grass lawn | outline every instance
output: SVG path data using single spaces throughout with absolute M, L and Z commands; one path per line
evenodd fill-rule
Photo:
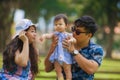
M 120 64 L 120 60 L 104 59 L 103 60 L 101 67 L 97 70 L 100 71 L 102 71 L 109 72 L 107 71 L 116 72 L 116 71 L 120 72 Z M 100 78 L 98 79 L 103 78 L 107 80 L 111 79 L 116 80 L 120 80 L 120 73 L 119 74 L 117 73 L 100 73 L 98 71 L 95 75 L 96 80 L 98 78 Z M 45 77 L 51 76 L 55 76 L 56 75 L 55 72 L 45 73 L 47 72 L 42 71 L 38 74 L 41 76 L 47 76 Z M 44 62 L 43 64 L 44 60 L 44 57 L 40 57 L 41 61 L 40 66 L 39 65 L 40 69 L 44 69 Z M 41 78 L 37 79 L 36 77 L 36 80 L 40 80 L 38 79 L 43 80 L 47 80 L 47 78 Z M 55 80 L 57 79 L 52 79 L 48 78 L 48 80 Z
M 120 60 L 115 60 L 107 59 L 103 59 L 103 62 L 101 66 L 98 71 L 95 75 L 96 80 L 98 78 L 100 80 L 100 79 L 103 80 L 102 78 L 104 78 L 104 80 L 106 79 L 107 80 L 120 80 L 120 73 L 100 73 L 99 71 L 104 71 L 109 72 L 109 71 L 113 72 L 117 72 L 115 71 L 120 72 Z M 54 71 L 49 73 L 46 73 L 44 70 L 44 58 L 42 55 L 40 58 L 41 61 L 39 61 L 39 69 L 41 70 L 37 76 L 35 80 L 57 80 L 54 78 L 48 78 L 46 77 L 54 76 L 55 78 L 56 75 Z M 0 54 L 0 69 L 2 66 L 2 57 Z
M 112 80 L 110 79 L 115 80 L 120 80 L 120 66 L 120 60 L 115 60 L 107 59 L 103 59 L 103 62 L 101 66 L 98 71 L 103 71 L 110 72 L 114 72 L 114 73 L 98 73 L 95 74 L 95 78 L 99 78 L 103 78 L 107 80 Z M 119 73 L 115 73 L 115 72 L 118 72 L 119 72 Z M 102 80 L 103 79 L 101 79 L 101 80 Z

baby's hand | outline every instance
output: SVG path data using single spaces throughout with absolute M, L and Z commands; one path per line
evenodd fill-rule
M 42 43 L 46 38 L 46 36 L 44 34 L 42 35 L 41 36 L 39 39 Z
M 42 36 L 38 39 L 42 42 L 43 42 L 44 38 Z
M 68 42 L 71 43 L 75 44 L 76 43 L 76 39 L 72 37 L 72 38 L 69 39 Z

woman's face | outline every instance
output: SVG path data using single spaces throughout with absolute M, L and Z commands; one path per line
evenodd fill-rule
M 36 39 L 36 30 L 34 26 L 30 26 L 30 27 L 26 32 L 26 36 L 28 37 L 29 43 L 33 43 Z

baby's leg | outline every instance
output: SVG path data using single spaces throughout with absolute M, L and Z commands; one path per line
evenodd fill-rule
M 72 76 L 71 69 L 71 65 L 69 64 L 64 63 L 63 66 L 64 71 L 66 76 L 66 80 L 72 80 Z
M 64 80 L 64 78 L 62 72 L 62 68 L 60 64 L 56 61 L 55 61 L 54 65 L 56 73 L 57 74 L 58 80 Z

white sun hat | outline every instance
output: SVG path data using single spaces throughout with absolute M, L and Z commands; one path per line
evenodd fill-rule
M 33 24 L 31 20 L 27 19 L 21 19 L 16 25 L 15 27 L 16 33 L 14 37 L 17 37 L 15 36 L 19 35 L 20 32 L 27 29 L 28 28 L 33 25 L 36 25 L 34 24 Z

